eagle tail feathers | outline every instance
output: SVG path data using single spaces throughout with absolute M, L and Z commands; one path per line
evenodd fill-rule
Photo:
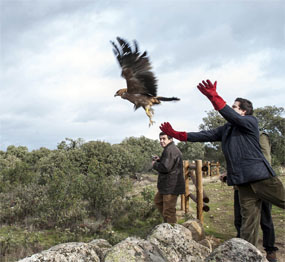
M 162 97 L 158 96 L 160 97 L 155 97 L 160 101 L 179 101 L 180 99 L 181 98 L 173 97 Z

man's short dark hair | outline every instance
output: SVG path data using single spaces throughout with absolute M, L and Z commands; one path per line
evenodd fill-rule
M 253 113 L 253 107 L 252 102 L 246 99 L 242 98 L 237 98 L 234 100 L 240 103 L 240 105 L 239 106 L 241 110 L 242 110 L 246 111 L 245 115 L 252 115 Z
M 163 131 L 159 133 L 159 137 L 160 136 L 166 135 L 166 133 L 164 133 Z M 167 134 L 168 139 L 172 139 L 172 137 L 168 135 Z

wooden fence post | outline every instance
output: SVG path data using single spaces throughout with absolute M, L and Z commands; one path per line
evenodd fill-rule
M 181 210 L 184 211 L 185 211 L 185 194 L 182 194 L 181 197 Z
M 207 176 L 210 177 L 211 176 L 211 172 L 210 161 L 207 161 L 207 168 L 208 166 Z
M 190 177 L 192 181 L 196 188 L 197 188 L 197 182 L 196 177 L 195 170 L 193 170 L 191 169 L 190 173 Z M 204 191 L 203 189 L 203 200 L 206 204 L 207 203 L 209 202 L 209 198 L 205 192 Z M 196 165 L 195 168 L 196 170 Z
M 209 206 L 205 205 L 204 202 L 206 203 L 210 202 L 208 197 L 203 190 L 203 184 L 202 179 L 203 181 L 202 170 L 202 160 L 196 160 L 194 165 L 192 162 L 191 165 L 189 160 L 184 160 L 183 163 L 183 171 L 185 179 L 185 194 L 181 195 L 181 210 L 184 210 L 186 214 L 187 212 L 188 214 L 190 206 L 189 202 L 190 197 L 197 205 L 197 220 L 198 218 L 203 225 L 203 211 L 207 212 L 210 210 Z M 189 176 L 196 188 L 196 196 L 190 193 L 189 186 Z
M 189 189 L 189 161 L 187 160 L 188 161 L 184 161 L 184 167 L 185 183 L 185 213 L 188 213 L 189 211 L 190 206 L 189 203 L 189 192 L 190 194 Z
M 188 214 L 190 206 L 189 203 L 189 166 L 190 168 L 189 162 L 188 160 L 184 160 L 183 163 L 183 171 L 185 182 L 185 194 L 181 195 L 181 210 L 184 210 L 186 214 L 187 212 Z
M 221 163 L 217 162 L 217 175 L 219 178 L 220 174 L 220 164 Z
M 202 175 L 202 160 L 197 160 L 195 161 L 196 165 L 196 181 L 197 199 L 197 220 L 198 218 L 203 225 L 203 192 Z

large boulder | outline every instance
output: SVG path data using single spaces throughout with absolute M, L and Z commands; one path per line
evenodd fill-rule
M 201 223 L 198 219 L 190 219 L 183 223 L 182 225 L 190 230 L 192 234 L 192 239 L 198 242 L 204 239 L 205 239 L 205 235 L 203 227 Z
M 95 239 L 88 243 L 93 250 L 95 250 L 96 253 L 99 257 L 102 262 L 104 257 L 106 253 L 112 246 L 107 240 L 103 239 Z
M 215 261 L 223 262 L 227 262 L 231 261 L 238 262 L 267 262 L 267 260 L 262 254 L 255 246 L 248 242 L 242 239 L 238 238 L 233 238 L 229 240 L 228 240 L 218 247 L 206 258 L 205 262 L 217 262 Z
M 96 239 L 88 243 L 70 243 L 60 244 L 42 252 L 23 259 L 18 262 L 101 262 L 165 262 L 232 262 L 265 262 L 267 261 L 260 251 L 250 243 L 239 238 L 230 239 L 219 246 L 211 253 L 211 241 L 205 238 L 197 242 L 193 239 L 193 235 L 189 229 L 184 226 L 177 224 L 172 225 L 167 223 L 163 223 L 155 227 L 148 236 L 147 240 L 133 237 L 130 237 L 113 246 L 103 239 Z
M 202 240 L 198 242 L 200 244 L 206 247 L 210 250 L 211 253 L 213 249 L 212 244 L 210 240 L 205 238 L 205 239 Z
M 66 243 L 57 245 L 47 250 L 40 253 L 35 254 L 30 257 L 24 258 L 18 262 L 38 262 L 42 261 L 47 262 L 100 262 L 100 258 L 96 253 L 96 247 L 92 244 L 77 242 L 72 242 L 70 243 Z
M 163 252 L 167 259 L 167 261 L 176 262 L 182 262 L 186 261 L 199 262 L 203 261 L 210 253 L 210 249 L 198 243 L 192 239 L 192 234 L 190 230 L 185 227 L 178 224 L 170 225 L 172 224 L 164 223 L 155 227 L 151 233 L 147 238 L 150 243 L 156 246 Z
M 104 262 L 115 262 L 113 261 L 120 262 L 168 262 L 168 261 L 163 254 L 157 247 L 153 245 L 148 241 L 138 238 L 130 237 L 117 244 L 112 248 L 108 250 L 105 256 Z

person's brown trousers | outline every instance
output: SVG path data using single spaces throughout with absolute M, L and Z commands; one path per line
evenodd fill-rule
M 241 208 L 242 222 L 241 233 L 241 237 L 251 243 L 257 247 L 258 241 L 258 231 L 260 222 L 261 206 L 261 200 L 266 201 L 281 208 L 285 209 L 285 192 L 283 184 L 277 176 L 258 181 L 243 185 L 238 186 L 239 194 L 239 199 Z
M 157 192 L 156 196 L 155 194 L 154 202 L 159 211 L 162 215 L 165 223 L 175 223 L 177 222 L 176 215 L 176 206 L 178 195 L 170 195 L 172 194 L 163 195 L 158 192 Z

